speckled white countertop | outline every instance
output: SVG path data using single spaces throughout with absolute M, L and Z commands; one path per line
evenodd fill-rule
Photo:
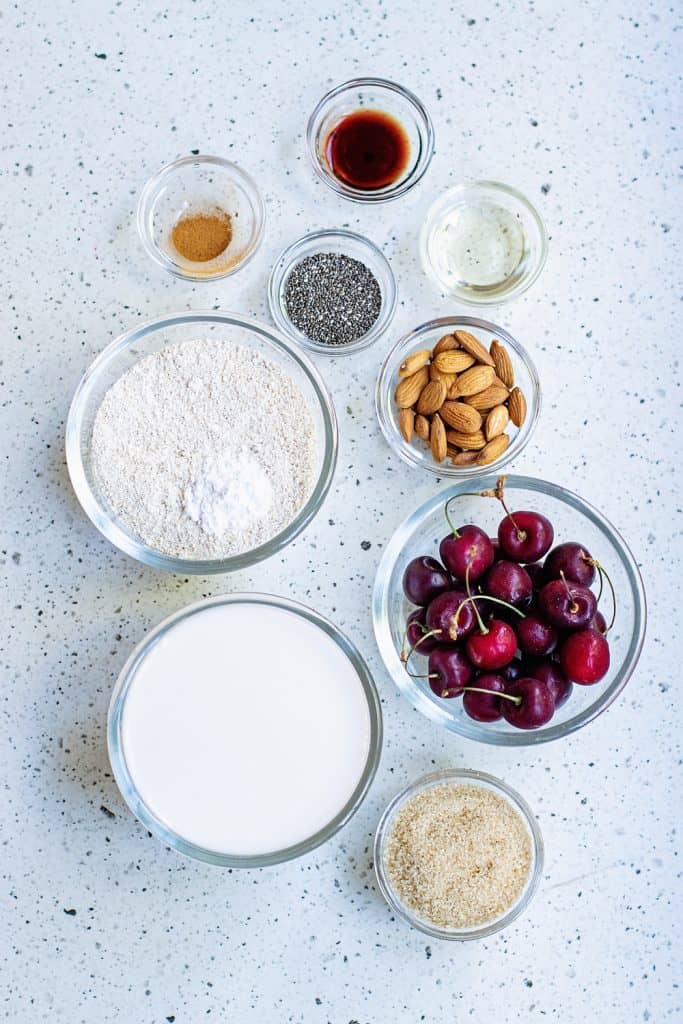
M 404 2 L 292 5 L 269 3 L 52 2 L 4 6 L 2 126 L 3 362 L 1 375 L 3 616 L 0 772 L 0 1016 L 16 1024 L 42 1021 L 97 1024 L 196 1024 L 200 1021 L 326 1024 L 556 1021 L 567 1024 L 681 1020 L 674 959 L 675 827 L 681 736 L 675 510 L 680 384 L 677 375 L 681 196 L 676 204 L 678 89 L 675 72 L 676 6 L 664 2 L 409 4 Z M 381 668 L 371 631 L 368 600 L 382 547 L 398 522 L 439 485 L 399 463 L 381 438 L 372 409 L 373 380 L 381 355 L 400 332 L 454 308 L 425 281 L 418 264 L 415 235 L 434 195 L 465 177 L 489 177 L 515 184 L 539 204 L 552 235 L 548 267 L 529 295 L 491 315 L 530 347 L 546 396 L 539 430 L 515 468 L 565 484 L 598 505 L 621 530 L 641 563 L 650 602 L 649 634 L 640 666 L 620 701 L 594 724 L 566 742 L 525 750 L 496 750 L 445 735 L 409 707 Z M 382 244 L 399 278 L 400 304 L 391 334 L 358 358 L 318 361 L 335 395 L 342 435 L 338 471 L 330 497 L 314 524 L 283 555 L 235 577 L 185 580 L 147 570 L 115 551 L 92 527 L 75 501 L 64 465 L 63 430 L 70 397 L 86 365 L 115 335 L 142 319 L 177 309 L 214 306 L 267 318 L 264 286 L 278 250 L 307 230 L 343 224 Z M 106 710 L 113 682 L 131 647 L 164 615 L 201 596 L 239 589 L 263 589 L 300 598 L 336 621 L 356 642 L 375 673 L 383 704 L 386 739 L 380 770 L 366 804 L 339 836 L 308 858 L 274 870 L 230 873 L 182 859 L 151 839 L 127 810 L 111 777 L 105 746 Z M 395 920 L 375 888 L 370 839 L 382 807 L 404 783 L 436 765 L 482 768 L 509 779 L 536 808 L 548 849 L 543 889 L 524 918 L 492 941 L 459 945 L 434 943 Z M 147 259 L 134 233 L 134 206 L 144 180 L 170 159 L 199 150 L 233 157 L 253 174 L 265 192 L 269 218 L 264 245 L 245 271 L 213 286 L 173 281 Z M 356 74 L 379 74 L 402 81 L 428 104 L 436 128 L 437 154 L 422 185 L 402 201 L 374 208 L 344 203 L 313 176 L 302 141 L 307 115 L 324 90 Z

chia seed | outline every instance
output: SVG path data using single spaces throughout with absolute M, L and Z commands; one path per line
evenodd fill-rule
M 363 263 L 343 254 L 321 252 L 300 261 L 289 274 L 284 289 L 284 302 L 287 314 L 293 325 L 311 340 L 324 345 L 343 346 L 356 341 L 368 332 L 379 317 L 382 300 L 381 289 L 375 276 Z

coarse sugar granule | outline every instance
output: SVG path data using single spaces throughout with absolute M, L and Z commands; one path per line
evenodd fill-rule
M 389 881 L 399 899 L 419 917 L 441 928 L 467 928 L 489 923 L 502 916 L 518 902 L 529 880 L 533 859 L 531 835 L 523 818 L 510 802 L 487 787 L 464 783 L 445 783 L 432 786 L 411 798 L 396 814 L 386 842 L 385 865 Z
M 305 258 L 294 267 L 288 276 L 284 290 L 284 302 L 287 314 L 293 325 L 311 340 L 324 345 L 343 346 L 352 343 L 368 333 L 380 314 L 382 302 L 381 289 L 375 276 L 364 263 L 342 254 L 321 252 Z

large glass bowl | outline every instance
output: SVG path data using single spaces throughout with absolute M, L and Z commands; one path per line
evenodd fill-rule
M 536 368 L 524 347 L 502 328 L 488 321 L 468 316 L 451 316 L 428 321 L 401 338 L 389 352 L 378 374 L 375 398 L 377 415 L 382 432 L 392 448 L 403 461 L 443 477 L 463 479 L 476 476 L 504 466 L 523 451 L 530 439 L 537 424 L 541 406 L 541 390 Z M 443 335 L 451 333 L 456 330 L 466 330 L 478 338 L 487 349 L 495 338 L 506 347 L 513 366 L 515 381 L 523 393 L 527 404 L 526 417 L 520 429 L 509 423 L 507 432 L 512 440 L 501 456 L 488 466 L 454 466 L 447 457 L 441 464 L 434 461 L 429 446 L 415 437 L 408 443 L 399 430 L 399 410 L 394 399 L 394 393 L 399 380 L 398 373 L 400 366 L 410 353 L 427 348 L 432 349 Z
M 497 478 L 494 474 L 454 485 L 435 495 L 412 513 L 396 530 L 385 549 L 377 573 L 373 596 L 373 620 L 376 639 L 384 662 L 395 683 L 416 709 L 448 730 L 468 738 L 496 745 L 520 746 L 537 744 L 567 736 L 592 721 L 614 701 L 634 671 L 642 648 L 646 619 L 645 595 L 639 570 L 627 545 L 607 519 L 585 500 L 560 486 L 536 478 L 509 475 L 505 487 L 506 501 L 511 511 L 527 509 L 545 514 L 555 526 L 555 542 L 580 541 L 610 574 L 618 598 L 615 625 L 609 636 L 611 663 L 607 676 L 593 686 L 575 685 L 568 701 L 558 709 L 548 725 L 535 730 L 518 730 L 503 720 L 487 724 L 475 721 L 466 715 L 461 698 L 441 699 L 431 691 L 425 680 L 411 678 L 400 659 L 406 617 L 414 608 L 403 595 L 402 576 L 408 561 L 421 554 L 439 558 L 439 542 L 449 531 L 444 515 L 445 501 L 460 493 L 494 488 Z M 504 512 L 498 500 L 464 496 L 451 504 L 451 517 L 455 524 L 476 523 L 494 537 Z M 410 659 L 413 673 L 426 672 L 427 658 L 416 654 Z M 599 604 L 609 622 L 611 607 L 607 587 Z
M 380 701 L 372 676 L 357 649 L 337 627 L 310 608 L 283 598 L 265 594 L 236 593 L 201 600 L 182 609 L 165 619 L 145 636 L 132 652 L 120 673 L 111 698 L 108 717 L 107 741 L 110 760 L 116 782 L 131 811 L 146 828 L 166 845 L 189 857 L 222 867 L 241 868 L 265 867 L 293 859 L 308 853 L 335 835 L 354 815 L 364 800 L 375 776 L 382 747 L 382 717 Z M 207 608 L 225 604 L 253 604 L 257 615 L 259 607 L 268 606 L 283 609 L 301 617 L 331 637 L 351 663 L 357 675 L 367 701 L 370 727 L 370 737 L 367 757 L 360 779 L 346 803 L 329 823 L 313 835 L 288 848 L 255 855 L 234 855 L 196 845 L 170 829 L 146 804 L 139 793 L 126 761 L 122 733 L 122 719 L 128 693 L 137 671 L 150 650 L 173 627 Z M 319 713 L 326 714 L 322 706 Z
M 337 457 L 337 424 L 332 400 L 321 376 L 305 354 L 274 330 L 250 318 L 223 312 L 197 311 L 172 314 L 140 325 L 120 336 L 108 345 L 86 371 L 73 398 L 66 425 L 66 457 L 72 484 L 82 507 L 99 531 L 119 549 L 141 562 L 157 568 L 182 574 L 216 574 L 245 568 L 278 552 L 303 530 L 318 511 L 331 485 Z M 282 530 L 260 546 L 232 556 L 218 559 L 192 559 L 171 557 L 141 542 L 112 510 L 102 493 L 93 470 L 91 440 L 94 419 L 108 388 L 139 360 L 162 348 L 198 338 L 205 338 L 248 347 L 280 366 L 299 387 L 310 408 L 317 442 L 315 482 L 306 501 L 292 521 Z

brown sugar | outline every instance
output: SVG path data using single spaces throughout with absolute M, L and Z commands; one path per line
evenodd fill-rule
M 232 238 L 232 225 L 230 215 L 219 209 L 188 214 L 177 221 L 172 230 L 171 237 L 174 247 L 181 256 L 190 262 L 207 262 L 216 258 L 226 250 Z

